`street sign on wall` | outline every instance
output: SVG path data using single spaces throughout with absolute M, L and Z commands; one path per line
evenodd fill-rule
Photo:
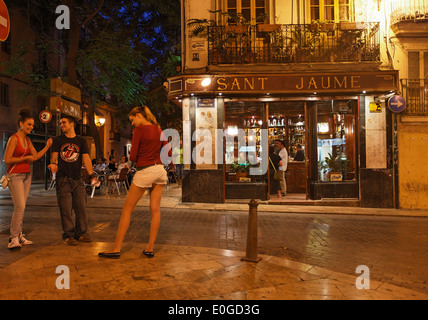
M 405 108 L 406 107 L 406 103 L 404 98 L 398 95 L 394 95 L 388 99 L 388 108 L 393 112 L 398 113 L 402 112 Z
M 81 90 L 65 82 L 59 78 L 55 78 L 51 80 L 50 86 L 51 92 L 56 95 L 50 97 L 50 111 L 63 113 L 74 117 L 80 120 L 82 117 L 80 105 L 81 101 Z
M 50 86 L 50 90 L 53 92 L 70 99 L 80 103 L 81 101 L 81 91 L 80 89 L 69 84 L 63 81 L 62 79 L 58 78 L 53 78 L 55 79 L 51 79 Z
M 10 29 L 10 19 L 8 10 L 6 5 L 3 0 L 0 0 L 0 41 L 6 41 L 9 35 Z
M 50 111 L 55 112 L 57 112 L 69 115 L 78 119 L 82 119 L 82 115 L 80 105 L 71 102 L 60 97 L 50 97 Z

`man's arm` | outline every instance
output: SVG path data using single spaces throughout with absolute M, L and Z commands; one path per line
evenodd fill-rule
M 94 173 L 93 169 L 92 168 L 92 164 L 91 160 L 89 156 L 89 154 L 85 153 L 82 156 L 82 160 L 86 170 L 91 177 Z
M 53 152 L 51 153 L 51 157 L 50 164 L 48 166 L 52 173 L 54 173 L 58 172 L 58 152 Z
M 89 154 L 85 153 L 83 153 L 82 156 L 82 161 L 85 167 L 85 169 L 88 173 L 91 180 L 91 184 L 97 187 L 99 187 L 100 183 L 101 183 L 100 180 L 99 181 L 97 175 L 94 171 L 93 172 L 91 158 L 90 160 Z

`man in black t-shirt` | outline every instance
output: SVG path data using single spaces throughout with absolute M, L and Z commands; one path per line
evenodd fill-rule
M 52 146 L 51 163 L 48 167 L 53 173 L 56 173 L 56 185 L 58 206 L 59 206 L 63 231 L 63 241 L 68 245 L 77 245 L 77 240 L 81 241 L 90 242 L 91 240 L 87 231 L 88 227 L 86 212 L 86 192 L 83 180 L 81 174 L 82 163 L 83 163 L 94 184 L 100 184 L 92 169 L 92 165 L 87 144 L 84 138 L 75 134 L 75 119 L 69 116 L 62 116 L 60 120 L 60 127 L 64 134 L 55 138 Z M 75 224 L 73 223 L 72 214 L 73 209 L 75 213 Z

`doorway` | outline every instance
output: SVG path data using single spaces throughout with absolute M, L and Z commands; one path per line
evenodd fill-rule
M 294 198 L 301 200 L 307 199 L 307 169 L 308 161 L 306 156 L 307 140 L 306 106 L 305 102 L 295 101 L 282 101 L 269 103 L 268 110 L 269 146 L 273 146 L 276 140 L 284 141 L 283 142 L 288 154 L 288 162 L 286 174 L 286 179 L 287 199 Z M 269 191 L 271 200 L 275 201 L 278 197 L 278 183 L 274 179 L 270 179 Z

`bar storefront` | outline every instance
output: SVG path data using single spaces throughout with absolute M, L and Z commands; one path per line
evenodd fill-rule
M 398 90 L 398 71 L 378 71 L 373 72 L 277 74 L 182 75 L 168 79 L 169 87 L 168 98 L 181 106 L 183 111 L 183 131 L 184 159 L 186 175 L 183 181 L 182 202 L 197 202 L 222 203 L 230 199 L 255 199 L 274 201 L 278 196 L 278 187 L 273 178 L 273 170 L 266 164 L 276 139 L 283 141 L 289 156 L 286 174 L 287 195 L 300 194 L 303 200 L 308 201 L 327 199 L 353 199 L 362 206 L 392 207 L 394 195 L 393 164 L 390 160 L 393 142 L 392 135 L 392 114 L 385 107 L 384 98 Z M 208 132 L 212 138 L 208 140 L 200 132 Z M 382 187 L 377 191 L 371 187 L 374 183 Z M 366 155 L 376 149 L 377 157 Z M 372 110 L 373 103 L 377 103 L 377 110 Z M 382 193 L 380 203 L 377 193 Z

